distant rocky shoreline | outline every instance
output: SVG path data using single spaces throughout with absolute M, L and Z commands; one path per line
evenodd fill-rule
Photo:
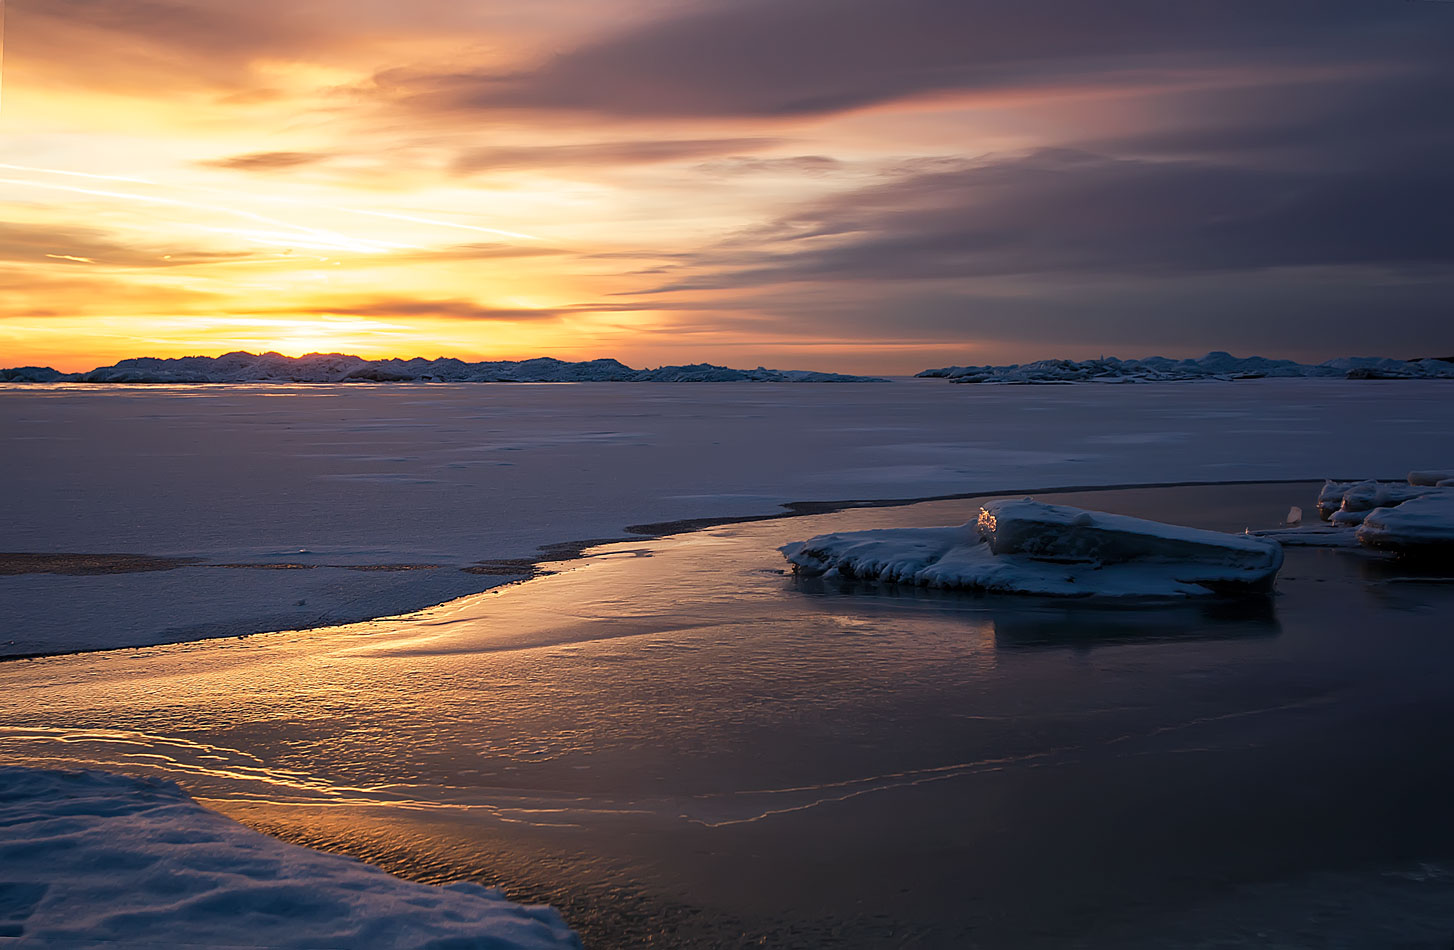
M 194 356 L 168 359 L 147 357 L 130 359 L 82 373 L 63 373 L 49 367 L 20 367 L 0 370 L 0 383 L 52 383 L 63 382 L 129 384 L 428 382 L 716 382 L 739 381 L 782 382 L 853 382 L 882 381 L 876 377 L 802 371 L 784 371 L 762 368 L 743 370 L 703 363 L 636 370 L 611 358 L 574 363 L 546 357 L 520 361 L 465 362 L 454 358 L 369 360 L 346 354 L 310 354 L 297 358 L 271 352 L 262 354 L 235 352 L 216 357 Z
M 1141 382 L 1213 379 L 1228 380 L 1268 378 L 1427 379 L 1454 379 L 1454 356 L 1405 360 L 1380 357 L 1347 357 L 1314 364 L 1257 357 L 1239 358 L 1218 350 L 1198 359 L 1171 360 L 1162 356 L 1130 361 L 1111 357 L 1085 361 L 1051 360 L 996 366 L 954 366 L 922 371 L 918 377 L 947 378 L 956 383 L 987 383 L 1032 384 L 1087 382 Z

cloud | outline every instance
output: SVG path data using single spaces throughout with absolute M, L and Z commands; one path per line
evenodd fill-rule
M 295 167 L 317 163 L 326 160 L 329 156 L 321 153 L 288 151 L 262 151 L 236 155 L 223 158 L 204 161 L 197 163 L 206 166 L 245 171 L 268 171 Z
M 361 317 L 430 317 L 467 320 L 514 321 L 530 321 L 554 319 L 572 311 L 568 309 L 536 308 L 505 308 L 489 306 L 461 298 L 439 299 L 393 298 L 313 301 L 294 308 L 275 308 L 262 312 L 275 313 L 308 313 Z
M 255 256 L 249 253 L 199 251 L 181 247 L 145 247 L 130 243 L 101 230 L 82 226 L 28 224 L 0 221 L 0 260 L 76 268 L 92 265 L 148 269 L 245 260 Z
M 1350 265 L 1386 268 L 1454 268 L 1454 236 L 1446 211 L 1454 205 L 1454 148 L 1385 156 L 1365 167 L 1285 168 L 1180 159 L 1161 160 L 1121 158 L 1068 149 L 1037 150 L 1028 154 L 961 162 L 954 168 L 913 175 L 812 202 L 769 224 L 702 252 L 682 278 L 657 291 L 762 285 L 783 281 L 944 279 L 1071 272 L 1145 274 Z
M 452 165 L 454 171 L 461 174 L 512 168 L 567 167 L 650 164 L 770 147 L 779 143 L 777 138 L 713 138 L 709 139 L 639 140 L 540 146 L 494 146 L 469 149 L 461 152 Z
M 742 175 L 773 174 L 804 175 L 814 177 L 829 175 L 842 169 L 845 164 L 839 160 L 825 155 L 799 155 L 797 156 L 756 158 L 744 156 L 730 156 L 696 165 L 696 170 L 715 177 L 726 177 Z
M 1249 67 L 1330 66 L 1341 68 L 1360 63 L 1436 62 L 1449 51 L 1449 11 L 1431 3 L 1376 4 L 1349 0 L 1222 0 L 1216 3 L 1170 3 L 1165 0 L 1118 0 L 1113 4 L 1060 0 L 1005 3 L 994 0 L 794 0 L 723 0 L 639 25 L 548 59 L 533 68 L 518 71 L 393 69 L 375 77 L 381 92 L 422 108 L 462 110 L 519 109 L 573 111 L 632 117 L 788 117 L 833 113 L 927 94 L 980 92 L 1086 83 L 1150 83 L 1199 68 L 1245 73 Z

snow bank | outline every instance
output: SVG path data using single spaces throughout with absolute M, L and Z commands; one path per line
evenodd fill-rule
M 191 383 L 302 382 L 311 383 L 362 382 L 715 382 L 731 381 L 814 382 L 877 381 L 877 378 L 805 371 L 741 370 L 702 363 L 637 371 L 611 358 L 571 363 L 548 357 L 517 361 L 466 362 L 452 358 L 367 360 L 347 354 L 310 354 L 295 358 L 272 352 L 260 354 L 233 352 L 219 357 L 133 358 L 84 373 L 63 374 L 47 367 L 23 367 L 0 371 L 2 382 Z
M 496 950 L 579 948 L 581 944 L 553 908 L 513 904 L 495 890 L 466 882 L 437 887 L 408 882 L 348 858 L 316 852 L 269 838 L 199 806 L 174 784 L 93 771 L 62 772 L 0 766 L 0 938 L 21 938 L 26 947 L 118 947 L 219 946 L 287 948 L 492 948 Z
M 1176 597 L 1203 596 L 1227 590 L 1269 590 L 1284 557 L 1276 542 L 1025 500 L 989 502 L 983 508 L 978 522 L 952 527 L 877 530 L 829 534 L 783 546 L 779 551 L 802 573 L 978 591 L 1081 597 Z
M 1273 377 L 1310 377 L 1364 379 L 1407 379 L 1454 378 L 1454 363 L 1443 359 L 1405 360 L 1373 357 L 1342 358 L 1314 365 L 1259 357 L 1239 358 L 1218 350 L 1198 359 L 1173 360 L 1161 356 L 1138 360 L 1122 360 L 1112 357 L 1086 361 L 1046 360 L 1023 364 L 946 367 L 922 371 L 918 376 L 948 378 L 957 383 L 1001 383 L 1138 382 L 1216 379 L 1228 380 Z

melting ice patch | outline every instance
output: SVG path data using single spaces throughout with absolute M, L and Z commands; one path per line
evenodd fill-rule
M 1228 591 L 1270 589 L 1284 558 L 1281 547 L 1276 541 L 1169 525 L 1147 520 L 1025 500 L 990 502 L 983 507 L 978 521 L 954 527 L 887 529 L 828 534 L 783 546 L 779 551 L 801 573 L 964 590 L 1069 597 L 1193 597 Z
M 196 804 L 175 784 L 92 771 L 71 773 L 0 766 L 0 938 L 20 938 L 26 947 L 100 946 L 146 948 L 177 946 L 304 948 L 335 947 L 494 948 L 498 950 L 579 950 L 580 942 L 552 907 L 512 904 L 499 891 L 466 882 L 437 887 L 406 881 L 345 857 L 317 852 L 263 836 Z

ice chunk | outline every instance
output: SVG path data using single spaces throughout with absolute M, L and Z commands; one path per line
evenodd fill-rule
M 1019 554 L 1043 560 L 1121 563 L 1132 561 L 1184 561 L 1215 562 L 1256 571 L 1276 570 L 1281 564 L 1281 548 L 1275 544 L 1251 537 L 1170 525 L 1148 520 L 1026 500 L 989 502 L 982 508 L 978 528 L 995 554 Z
M 1341 508 L 1343 496 L 1347 491 L 1360 483 L 1356 482 L 1340 482 L 1328 479 L 1324 483 L 1318 497 L 1316 506 L 1321 520 L 1329 520 L 1335 512 Z
M 1454 482 L 1454 470 L 1436 471 L 1427 470 L 1423 471 L 1411 471 L 1408 476 L 1408 483 L 1412 486 L 1438 486 L 1443 483 Z
M 1200 597 L 1227 589 L 1269 589 L 1284 557 L 1276 541 L 1173 526 L 1145 520 L 1023 500 L 987 503 L 978 522 L 954 527 L 891 529 L 829 534 L 783 546 L 780 550 L 798 572 L 954 589 L 1083 597 Z
M 1367 512 L 1376 508 L 1396 506 L 1435 490 L 1434 488 L 1394 482 L 1381 482 L 1370 480 L 1355 484 L 1345 492 L 1341 504 L 1342 510 L 1350 512 Z
M 1284 520 L 1284 525 L 1289 526 L 1295 526 L 1301 524 L 1303 516 L 1303 509 L 1298 506 L 1291 506 Z
M 1454 490 L 1443 488 L 1393 507 L 1378 508 L 1368 514 L 1357 532 L 1357 539 L 1366 546 L 1410 554 L 1427 554 L 1454 555 Z

